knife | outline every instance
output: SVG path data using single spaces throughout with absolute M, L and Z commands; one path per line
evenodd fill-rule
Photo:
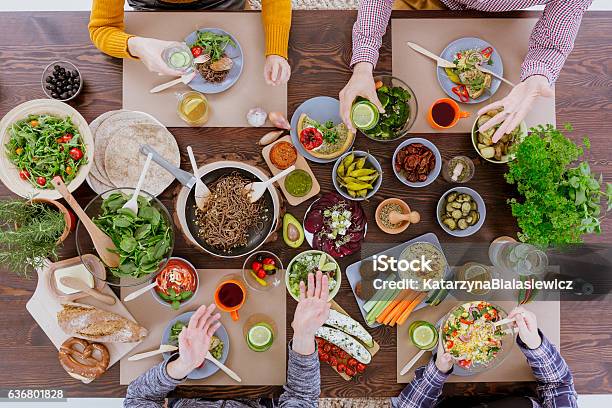
M 416 51 L 436 61 L 438 67 L 445 68 L 455 68 L 456 66 L 455 64 L 438 56 L 422 47 L 417 44 L 411 42 L 407 42 L 407 45 Z

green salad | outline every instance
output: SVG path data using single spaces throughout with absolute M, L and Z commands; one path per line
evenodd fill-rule
M 63 118 L 50 115 L 29 115 L 28 117 L 12 124 L 8 130 L 10 138 L 5 147 L 8 158 L 19 170 L 19 177 L 23 180 L 30 182 L 34 187 L 46 189 L 52 188 L 51 179 L 56 176 L 61 176 L 65 183 L 69 184 L 75 177 L 80 167 L 87 163 L 86 148 L 82 136 L 70 117 Z
M 399 86 L 391 87 L 379 83 L 377 90 L 377 95 L 385 111 L 386 112 L 380 114 L 377 124 L 372 128 L 363 132 L 369 136 L 377 139 L 386 140 L 392 140 L 399 136 L 396 133 L 402 129 L 410 117 L 411 112 L 408 103 L 411 98 L 411 94 L 405 89 Z
M 218 336 L 213 335 L 210 342 L 209 351 L 215 359 L 220 360 L 223 354 L 224 344 Z M 178 346 L 178 338 L 180 334 L 184 327 L 187 327 L 187 324 L 181 321 L 177 321 L 170 329 L 169 342 L 171 345 Z
M 229 35 L 218 34 L 210 31 L 197 31 L 197 40 L 189 46 L 192 48 L 198 46 L 202 48 L 202 54 L 209 54 L 211 63 L 217 61 L 225 55 L 225 48 L 229 45 L 236 47 L 236 44 Z
M 319 270 L 328 275 L 328 287 L 330 294 L 337 285 L 337 278 L 339 273 L 339 267 L 335 260 L 325 253 L 309 252 L 298 255 L 291 264 L 291 268 L 288 275 L 290 292 L 298 298 L 300 294 L 300 281 L 307 282 L 308 273 L 315 273 Z
M 123 205 L 129 200 L 129 196 L 120 192 L 116 192 L 109 195 L 103 202 L 101 208 L 101 214 L 93 219 L 94 223 L 113 240 L 120 256 L 120 265 L 116 268 L 109 268 L 116 277 L 127 277 L 138 278 L 157 271 L 162 260 L 168 256 L 171 244 L 171 227 L 161 213 L 143 196 L 138 196 L 138 214 L 134 214 L 128 209 L 122 209 Z

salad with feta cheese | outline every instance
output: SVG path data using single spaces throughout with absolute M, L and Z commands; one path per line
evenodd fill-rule
M 297 255 L 290 263 L 287 269 L 286 280 L 288 290 L 295 299 L 299 298 L 301 281 L 307 283 L 307 278 L 309 273 L 315 273 L 319 270 L 328 276 L 328 288 L 330 294 L 336 294 L 339 285 L 340 269 L 338 264 L 334 259 L 324 252 L 316 250 L 310 250 Z
M 333 191 L 324 195 L 312 205 L 305 217 L 304 226 L 307 231 L 313 234 L 312 247 L 323 251 L 336 258 L 344 257 L 360 250 L 362 241 L 365 237 L 367 222 L 364 212 L 359 202 L 348 200 Z
M 443 326 L 444 346 L 459 366 L 469 369 L 475 366 L 487 366 L 499 355 L 503 345 L 502 340 L 506 335 L 504 326 L 495 327 L 494 322 L 501 320 L 500 313 L 506 314 L 501 309 L 485 301 L 474 301 L 463 304 L 452 311 Z

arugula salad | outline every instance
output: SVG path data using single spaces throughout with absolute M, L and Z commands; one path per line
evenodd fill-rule
M 108 268 L 116 277 L 127 277 L 138 278 L 157 271 L 162 261 L 168 256 L 171 249 L 171 228 L 166 220 L 159 211 L 143 196 L 138 196 L 138 214 L 134 214 L 131 210 L 121 208 L 131 197 L 121 192 L 116 192 L 109 195 L 103 202 L 101 208 L 101 214 L 93 219 L 94 223 L 114 241 L 120 257 L 120 265 L 116 268 Z
M 408 103 L 411 98 L 410 93 L 404 88 L 397 86 L 392 87 L 384 85 L 380 82 L 377 83 L 377 96 L 386 112 L 380 114 L 377 124 L 371 129 L 363 131 L 366 134 L 371 137 L 382 140 L 391 140 L 397 137 L 396 133 L 400 131 L 409 119 L 411 113 Z
M 19 177 L 37 188 L 47 189 L 52 188 L 51 179 L 56 176 L 61 176 L 65 183 L 69 184 L 76 176 L 80 167 L 87 164 L 86 147 L 78 128 L 72 123 L 72 119 L 68 116 L 64 118 L 44 114 L 46 115 L 31 115 L 11 125 L 8 131 L 10 138 L 5 147 L 6 153 L 9 159 L 19 170 Z

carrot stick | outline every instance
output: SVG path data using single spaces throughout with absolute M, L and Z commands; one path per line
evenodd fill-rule
M 427 295 L 427 292 L 421 292 L 410 304 L 408 307 L 402 314 L 398 319 L 397 322 L 398 325 L 402 325 L 406 320 L 415 307 L 420 304 Z
M 382 322 L 387 315 L 395 308 L 400 301 L 404 299 L 407 294 L 406 291 L 402 291 L 396 297 L 381 313 L 377 318 L 376 321 L 380 323 L 382 323 Z
M 418 294 L 418 292 L 416 292 L 412 291 L 412 293 L 400 303 L 396 309 L 398 311 L 394 315 L 390 320 L 388 324 L 393 327 L 397 321 L 401 316 L 405 310 L 409 307 L 410 304 Z

